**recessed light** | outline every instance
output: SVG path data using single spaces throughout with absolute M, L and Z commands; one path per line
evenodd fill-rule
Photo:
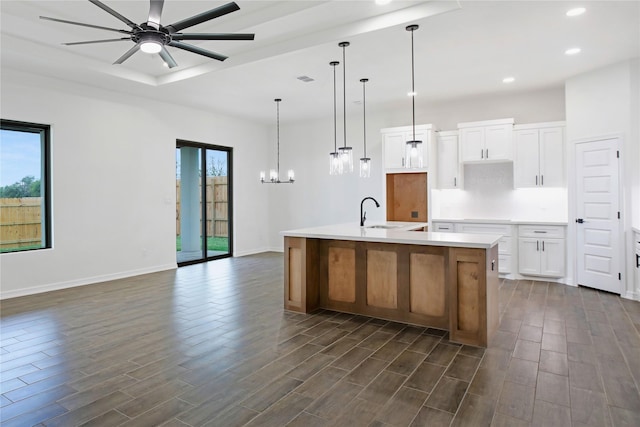
M 567 55 L 575 55 L 581 52 L 581 49 L 577 47 L 573 48 L 571 48 L 566 50 L 565 53 Z
M 502 80 L 504 84 L 505 83 L 512 83 L 516 80 L 515 79 L 514 77 L 507 77 Z
M 393 0 L 375 0 L 375 3 L 378 5 L 384 5 L 388 4 Z
M 566 14 L 567 16 L 572 17 L 578 16 L 583 14 L 584 12 L 585 14 L 586 9 L 582 7 L 577 7 L 579 8 L 574 8 L 567 11 Z

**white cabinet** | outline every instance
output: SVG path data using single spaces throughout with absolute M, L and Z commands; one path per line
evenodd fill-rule
M 443 189 L 457 189 L 462 187 L 459 158 L 458 155 L 458 131 L 443 131 L 437 133 L 438 165 L 438 188 Z
M 498 245 L 499 261 L 499 273 L 504 274 L 508 274 L 512 272 L 512 261 L 513 248 L 512 227 L 510 224 L 488 223 L 455 223 L 455 231 L 459 233 L 484 234 L 502 235 Z
M 405 152 L 406 142 L 414 139 L 412 126 L 398 127 L 381 129 L 384 169 L 389 172 L 410 171 L 414 171 L 417 169 L 405 169 Z M 423 167 L 418 170 L 425 170 L 430 169 L 429 164 L 431 152 L 432 139 L 432 125 L 415 125 L 415 139 L 422 141 L 423 147 Z
M 514 126 L 515 161 L 514 166 L 514 179 L 516 188 L 541 187 L 561 187 L 565 185 L 565 175 L 564 166 L 565 160 L 564 151 L 564 122 L 559 122 L 546 123 Z
M 513 145 L 512 136 L 514 119 L 501 119 L 501 120 L 461 123 L 458 124 L 460 143 L 460 160 L 464 163 L 513 161 Z
M 518 259 L 519 273 L 523 275 L 543 276 L 552 277 L 563 277 L 565 274 L 565 250 L 566 244 L 563 226 L 534 225 L 519 225 L 518 252 Z

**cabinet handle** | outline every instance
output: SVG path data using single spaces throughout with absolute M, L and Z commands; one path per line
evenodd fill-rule
M 488 153 L 488 149 L 486 149 L 486 159 L 490 158 L 489 157 Z
M 534 233 L 542 234 L 546 234 L 547 232 L 548 231 L 534 230 Z
M 544 245 L 544 241 L 542 241 L 542 251 L 544 251 L 545 250 Z
M 495 260 L 492 260 L 491 263 L 491 271 L 494 271 Z
M 537 245 L 537 249 L 535 250 L 539 251 L 539 241 L 536 241 Z
M 541 186 L 545 185 L 543 183 L 543 176 L 542 174 L 540 180 L 541 178 Z
M 455 176 L 454 178 L 454 187 L 458 186 L 457 185 L 457 180 Z
M 406 158 L 402 157 L 402 167 L 406 166 L 405 165 L 405 159 Z
M 485 150 L 481 149 L 481 159 L 484 159 L 484 151 Z
M 537 174 L 535 178 L 536 184 L 537 187 L 538 185 L 538 178 Z

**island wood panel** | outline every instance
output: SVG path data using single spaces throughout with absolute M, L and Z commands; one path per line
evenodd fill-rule
M 368 249 L 366 252 L 366 291 L 367 293 L 366 302 L 368 306 L 383 308 L 396 309 L 398 306 L 398 254 L 393 250 L 380 250 Z
M 328 250 L 328 299 L 342 302 L 355 303 L 356 299 L 356 282 L 355 278 L 356 266 L 356 259 L 355 248 L 329 247 Z
M 446 313 L 446 286 L 441 285 L 445 282 L 445 260 L 443 255 L 415 253 L 410 253 L 410 312 L 435 317 L 443 317 Z
M 426 222 L 428 221 L 427 183 L 428 177 L 426 172 L 422 173 L 408 173 L 386 174 L 387 221 Z
M 356 307 L 359 300 L 358 293 L 358 282 L 357 243 L 352 241 L 332 240 L 319 240 L 319 257 L 317 261 L 319 268 L 319 299 L 320 307 L 334 309 L 332 310 L 354 313 L 358 311 Z
M 285 237 L 284 242 L 284 303 L 285 309 L 307 313 L 317 309 L 319 305 L 319 289 L 318 240 L 293 237 Z
M 449 248 L 450 328 L 449 326 L 451 341 L 474 345 L 487 346 L 488 340 L 497 328 L 497 298 L 498 278 L 497 271 L 498 265 L 497 246 L 489 250 L 464 248 Z M 496 311 L 489 316 L 488 311 Z M 489 274 L 493 268 L 493 274 Z

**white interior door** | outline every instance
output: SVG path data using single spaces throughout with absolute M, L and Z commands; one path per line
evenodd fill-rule
M 619 170 L 617 154 L 618 139 L 605 139 L 576 144 L 576 205 L 577 222 L 576 226 L 577 240 L 577 274 L 578 284 L 620 294 L 621 284 L 619 277 L 621 270 L 619 251 L 620 245 L 618 211 L 619 213 Z

